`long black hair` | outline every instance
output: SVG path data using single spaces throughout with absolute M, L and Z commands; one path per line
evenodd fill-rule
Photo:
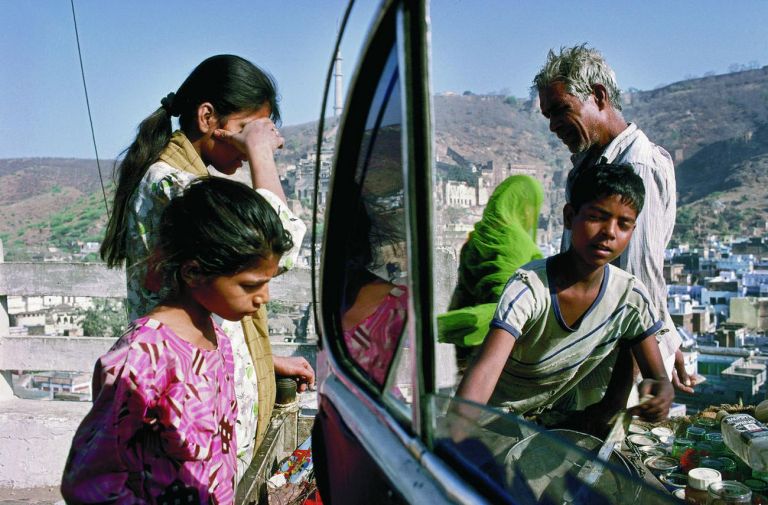
M 136 138 L 127 149 L 117 172 L 117 186 L 111 215 L 100 251 L 102 259 L 111 267 L 120 266 L 126 258 L 126 216 L 131 196 L 151 164 L 155 162 L 170 140 L 172 132 L 171 117 L 178 116 L 181 129 L 189 136 L 197 132 L 195 123 L 199 104 L 210 102 L 219 118 L 223 120 L 230 114 L 248 110 L 257 110 L 269 104 L 272 120 L 278 124 L 280 117 L 277 96 L 276 84 L 270 75 L 244 58 L 232 55 L 216 55 L 205 60 L 197 66 L 176 91 L 163 99 L 159 108 L 140 123 Z
M 290 233 L 285 230 L 276 212 L 264 198 L 248 186 L 232 180 L 218 177 L 201 177 L 191 182 L 182 195 L 172 200 L 163 213 L 160 224 L 159 235 L 155 250 L 153 267 L 162 274 L 164 286 L 172 292 L 177 292 L 181 284 L 180 270 L 183 265 L 191 260 L 197 263 L 199 275 L 205 278 L 234 274 L 272 255 L 281 256 L 294 246 Z

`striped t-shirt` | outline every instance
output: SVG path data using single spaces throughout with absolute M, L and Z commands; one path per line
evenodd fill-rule
M 622 342 L 632 345 L 657 332 L 662 324 L 645 288 L 633 275 L 611 265 L 606 265 L 600 291 L 588 310 L 570 328 L 563 320 L 554 287 L 550 285 L 548 271 L 549 259 L 541 259 L 529 263 L 520 268 L 508 282 L 497 306 L 491 327 L 506 330 L 517 340 L 497 384 L 489 403 L 502 406 L 521 414 L 552 405 L 593 370 Z

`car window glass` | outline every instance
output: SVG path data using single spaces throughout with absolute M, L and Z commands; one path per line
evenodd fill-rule
M 390 391 L 394 397 L 406 402 L 410 401 L 410 372 L 401 368 L 411 362 L 403 353 L 408 354 L 408 349 L 401 339 L 407 318 L 408 296 L 408 267 L 405 234 L 404 194 L 402 165 L 401 112 L 400 83 L 396 54 L 392 49 L 384 67 L 369 108 L 355 172 L 352 198 L 358 199 L 355 209 L 348 217 L 344 285 L 339 315 L 343 332 L 343 343 L 348 355 L 376 386 L 383 387 L 391 374 Z
M 434 446 L 436 452 L 468 480 L 475 483 L 478 489 L 496 498 L 496 502 L 527 504 L 540 503 L 562 503 L 565 497 L 567 503 L 641 503 L 645 504 L 668 503 L 671 498 L 643 481 L 642 469 L 629 460 L 634 456 L 627 456 L 614 449 L 606 463 L 597 459 L 596 454 L 602 444 L 601 440 L 584 433 L 568 430 L 546 430 L 515 415 L 446 396 L 436 395 L 431 398 L 432 410 L 435 414 Z

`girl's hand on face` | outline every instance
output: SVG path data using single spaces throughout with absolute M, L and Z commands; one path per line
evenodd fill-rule
M 221 128 L 214 130 L 213 134 L 214 138 L 228 143 L 232 145 L 244 154 L 249 155 L 256 152 L 264 152 L 266 149 L 270 154 L 283 147 L 284 140 L 274 123 L 268 118 L 261 118 L 248 122 L 241 131 L 235 132 Z

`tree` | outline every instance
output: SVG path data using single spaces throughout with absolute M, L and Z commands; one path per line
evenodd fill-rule
M 85 311 L 85 316 L 82 322 L 83 334 L 87 336 L 113 338 L 117 338 L 126 330 L 128 323 L 123 302 L 106 299 L 94 299 L 94 306 Z

